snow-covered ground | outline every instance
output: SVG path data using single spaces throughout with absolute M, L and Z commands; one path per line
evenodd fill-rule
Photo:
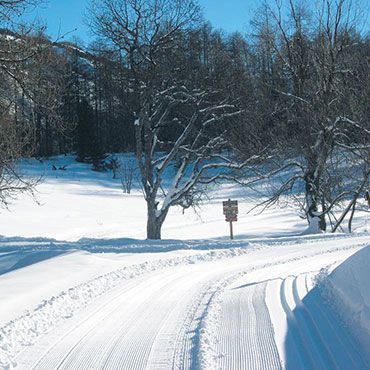
M 173 209 L 163 228 L 164 241 L 145 241 L 145 204 L 138 186 L 128 195 L 123 194 L 118 180 L 112 180 L 111 173 L 93 173 L 86 165 L 73 162 L 70 156 L 42 162 L 35 162 L 22 168 L 30 174 L 45 177 L 37 195 L 40 206 L 26 195 L 13 202 L 10 211 L 2 210 L 0 216 L 0 289 L 0 368 L 35 369 L 271 369 L 347 369 L 367 369 L 370 363 L 370 303 L 369 234 L 361 231 L 367 227 L 365 218 L 357 218 L 355 226 L 358 232 L 353 235 L 328 235 L 302 236 L 306 225 L 291 208 L 277 208 L 258 215 L 247 214 L 254 196 L 247 190 L 230 185 L 214 189 L 209 200 L 196 212 Z M 229 198 L 238 199 L 240 203 L 239 221 L 235 226 L 236 240 L 227 239 L 228 227 L 223 218 L 221 201 Z M 52 163 L 58 167 L 67 164 L 67 170 L 52 171 Z
M 11 205 L 12 212 L 1 211 L 0 235 L 31 237 L 46 237 L 61 240 L 76 241 L 84 237 L 91 238 L 132 238 L 145 239 L 146 206 L 140 188 L 137 183 L 130 195 L 123 194 L 119 180 L 112 180 L 112 172 L 100 173 L 90 171 L 88 165 L 73 162 L 70 157 L 59 157 L 55 161 L 33 162 L 31 166 L 24 165 L 24 171 L 36 177 L 43 176 L 44 181 L 38 188 L 37 199 L 41 205 L 37 207 L 30 197 L 22 197 Z M 228 233 L 228 226 L 224 221 L 221 202 L 229 197 L 237 197 L 241 200 L 240 207 L 240 219 L 236 227 L 236 234 L 247 237 L 262 236 L 274 236 L 295 233 L 304 229 L 305 224 L 291 209 L 282 209 L 278 219 L 276 212 L 270 211 L 251 218 L 247 214 L 251 204 L 250 201 L 241 201 L 249 195 L 248 191 L 231 185 L 215 189 L 210 200 L 197 213 L 190 209 L 183 214 L 181 209 L 172 209 L 163 229 L 163 239 L 191 239 L 222 237 Z M 59 167 L 67 164 L 67 171 L 52 171 L 53 164 Z

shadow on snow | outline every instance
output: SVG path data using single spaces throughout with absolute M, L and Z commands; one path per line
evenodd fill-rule
M 283 244 L 296 244 L 305 243 L 309 241 L 313 242 L 325 239 L 334 239 L 346 237 L 352 237 L 347 234 L 333 234 L 305 235 L 286 233 L 278 233 L 262 238 L 255 238 L 250 235 L 246 235 L 238 236 L 232 241 L 225 237 L 207 239 L 185 240 L 145 240 L 125 238 L 109 239 L 96 239 L 84 238 L 74 242 L 66 241 L 59 241 L 54 239 L 39 237 L 31 237 L 27 238 L 19 237 L 6 237 L 0 236 L 0 275 L 24 267 L 55 257 L 64 253 L 72 252 L 77 250 L 84 251 L 91 253 L 159 253 L 180 250 L 214 250 L 236 248 L 248 248 L 251 244 L 256 245 L 261 244 L 265 247 Z
M 287 316 L 288 324 L 288 330 L 285 342 L 285 354 L 286 364 L 285 368 L 288 370 L 307 369 L 346 369 L 350 370 L 357 369 L 369 369 L 370 359 L 366 359 L 366 355 L 360 350 L 359 345 L 354 337 L 350 334 L 333 309 L 325 302 L 320 293 L 320 288 L 317 286 L 310 291 L 301 302 L 293 285 L 293 294 L 295 299 L 298 304 L 294 310 L 290 312 L 285 296 L 282 284 L 281 297 L 281 301 Z

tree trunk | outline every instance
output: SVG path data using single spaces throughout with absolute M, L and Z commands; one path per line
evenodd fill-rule
M 160 224 L 156 218 L 151 218 L 148 214 L 147 227 L 147 239 L 158 240 L 162 239 L 161 238 L 161 230 L 162 224 Z
M 306 175 L 305 179 L 306 185 L 305 184 L 306 202 L 306 211 L 307 219 L 309 226 L 307 233 L 318 233 L 326 230 L 326 221 L 324 209 L 320 212 L 318 208 L 320 196 L 318 193 L 319 186 L 318 181 L 314 181 L 312 176 Z
M 161 238 L 161 229 L 166 215 L 162 215 L 162 213 L 158 218 L 157 214 L 157 210 L 156 203 L 152 201 L 147 201 L 147 239 L 158 240 L 162 239 Z
M 348 232 L 351 233 L 352 233 L 352 224 L 356 208 L 357 198 L 356 196 L 354 199 L 354 201 L 352 207 L 352 209 L 348 223 Z

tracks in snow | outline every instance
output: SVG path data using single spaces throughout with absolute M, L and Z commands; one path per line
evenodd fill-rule
M 304 273 L 297 275 L 289 275 L 284 278 L 276 278 L 256 283 L 241 284 L 243 278 L 232 284 L 222 295 L 217 335 L 215 352 L 218 353 L 216 368 L 221 369 L 301 369 L 368 369 L 369 365 L 358 350 L 355 340 L 342 328 L 338 320 L 329 307 L 325 305 L 316 288 L 312 289 L 312 283 L 313 273 Z
M 116 290 L 104 298 L 103 304 L 86 316 L 77 317 L 70 324 L 70 330 L 64 329 L 64 334 L 53 332 L 46 336 L 35 346 L 39 348 L 35 355 L 35 347 L 25 351 L 18 357 L 19 367 L 25 369 L 137 369 L 156 369 L 185 368 L 191 359 L 192 345 L 192 332 L 196 329 L 198 309 L 204 297 L 212 287 L 215 280 L 227 273 L 229 269 L 222 267 L 216 272 L 201 265 L 189 265 L 154 273 L 131 282 L 127 288 Z
M 221 323 L 217 334 L 219 339 L 218 346 L 218 350 L 220 354 L 218 362 L 218 368 L 223 369 L 243 370 L 248 369 L 280 369 L 280 361 L 274 337 L 274 333 L 271 322 L 268 310 L 264 300 L 265 295 L 266 283 L 262 283 L 244 288 L 234 288 L 226 292 L 223 298 L 221 308 Z
M 210 354 L 216 366 L 223 369 L 261 369 L 336 368 L 345 364 L 352 368 L 365 363 L 360 354 L 356 352 L 352 339 L 343 333 L 328 308 L 317 305 L 318 297 L 312 297 L 313 302 L 307 300 L 311 274 L 300 274 L 307 263 L 316 271 L 327 264 L 352 252 L 348 245 L 341 250 L 337 248 L 323 253 L 324 258 L 317 258 L 317 251 L 299 254 L 295 248 L 271 263 L 267 256 L 272 251 L 262 252 L 266 262 L 243 255 L 235 258 L 195 264 L 178 265 L 137 277 L 109 291 L 63 325 L 40 339 L 36 345 L 25 350 L 17 358 L 20 369 L 183 369 L 196 369 L 201 365 L 195 355 L 206 357 Z

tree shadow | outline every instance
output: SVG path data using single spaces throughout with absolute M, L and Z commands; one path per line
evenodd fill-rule
M 222 237 L 207 239 L 200 239 L 178 240 L 174 239 L 152 240 L 125 238 L 105 239 L 83 238 L 77 241 L 60 241 L 55 239 L 40 237 L 6 237 L 0 236 L 0 275 L 59 255 L 65 253 L 78 250 L 93 253 L 161 253 L 173 251 L 188 250 L 208 251 L 233 248 L 252 249 L 254 245 L 262 244 L 269 246 L 284 244 L 296 244 L 305 243 L 308 241 L 318 241 L 325 237 L 330 238 L 340 238 L 340 235 L 314 235 L 300 236 L 296 234 L 276 233 L 273 237 L 259 238 L 248 237 L 248 235 L 240 236 L 231 242 L 227 237 Z
M 23 268 L 48 259 L 53 258 L 62 254 L 66 251 L 54 250 L 48 251 L 30 251 L 28 252 L 24 251 L 5 253 L 0 255 L 0 275 Z

